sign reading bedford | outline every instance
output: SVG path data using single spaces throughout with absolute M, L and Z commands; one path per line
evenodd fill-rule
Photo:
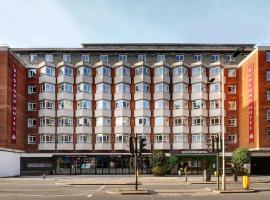
M 254 64 L 250 64 L 248 67 L 248 94 L 249 108 L 248 106 L 249 114 L 249 143 L 254 142 Z
M 17 70 L 15 64 L 12 68 L 12 82 L 11 89 L 12 87 L 11 100 L 11 142 L 12 144 L 16 144 L 16 115 L 17 109 L 16 111 L 17 97 L 16 95 L 17 91 L 16 92 L 17 84 Z

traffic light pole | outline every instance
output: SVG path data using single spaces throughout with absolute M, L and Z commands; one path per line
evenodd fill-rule
M 137 156 L 138 152 L 137 143 L 137 136 L 135 136 L 135 190 L 138 190 L 138 175 L 137 170 L 138 172 L 137 167 L 138 167 L 137 164 Z

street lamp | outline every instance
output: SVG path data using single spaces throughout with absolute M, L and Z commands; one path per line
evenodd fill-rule
M 221 66 L 221 73 L 222 81 L 221 79 L 222 89 L 221 88 L 222 96 L 222 116 L 222 189 L 223 191 L 226 190 L 226 181 L 225 176 L 226 178 L 225 171 L 225 121 L 224 117 L 225 113 L 224 104 L 224 70 L 228 64 L 229 65 L 233 60 L 233 58 L 235 58 L 239 55 L 244 51 L 245 47 L 238 47 L 234 52 L 231 59 L 229 61 L 225 66 Z

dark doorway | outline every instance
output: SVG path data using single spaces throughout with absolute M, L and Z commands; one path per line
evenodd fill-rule
M 258 175 L 270 175 L 270 157 L 252 157 L 251 160 L 251 174 Z

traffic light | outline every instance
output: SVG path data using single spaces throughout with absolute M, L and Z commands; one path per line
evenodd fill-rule
M 146 151 L 145 146 L 147 145 L 146 140 L 146 138 L 141 137 L 139 141 L 139 156 L 141 156 L 143 152 L 145 152 Z
M 134 157 L 134 144 L 133 139 L 131 136 L 130 138 L 129 146 L 130 150 L 131 156 Z

